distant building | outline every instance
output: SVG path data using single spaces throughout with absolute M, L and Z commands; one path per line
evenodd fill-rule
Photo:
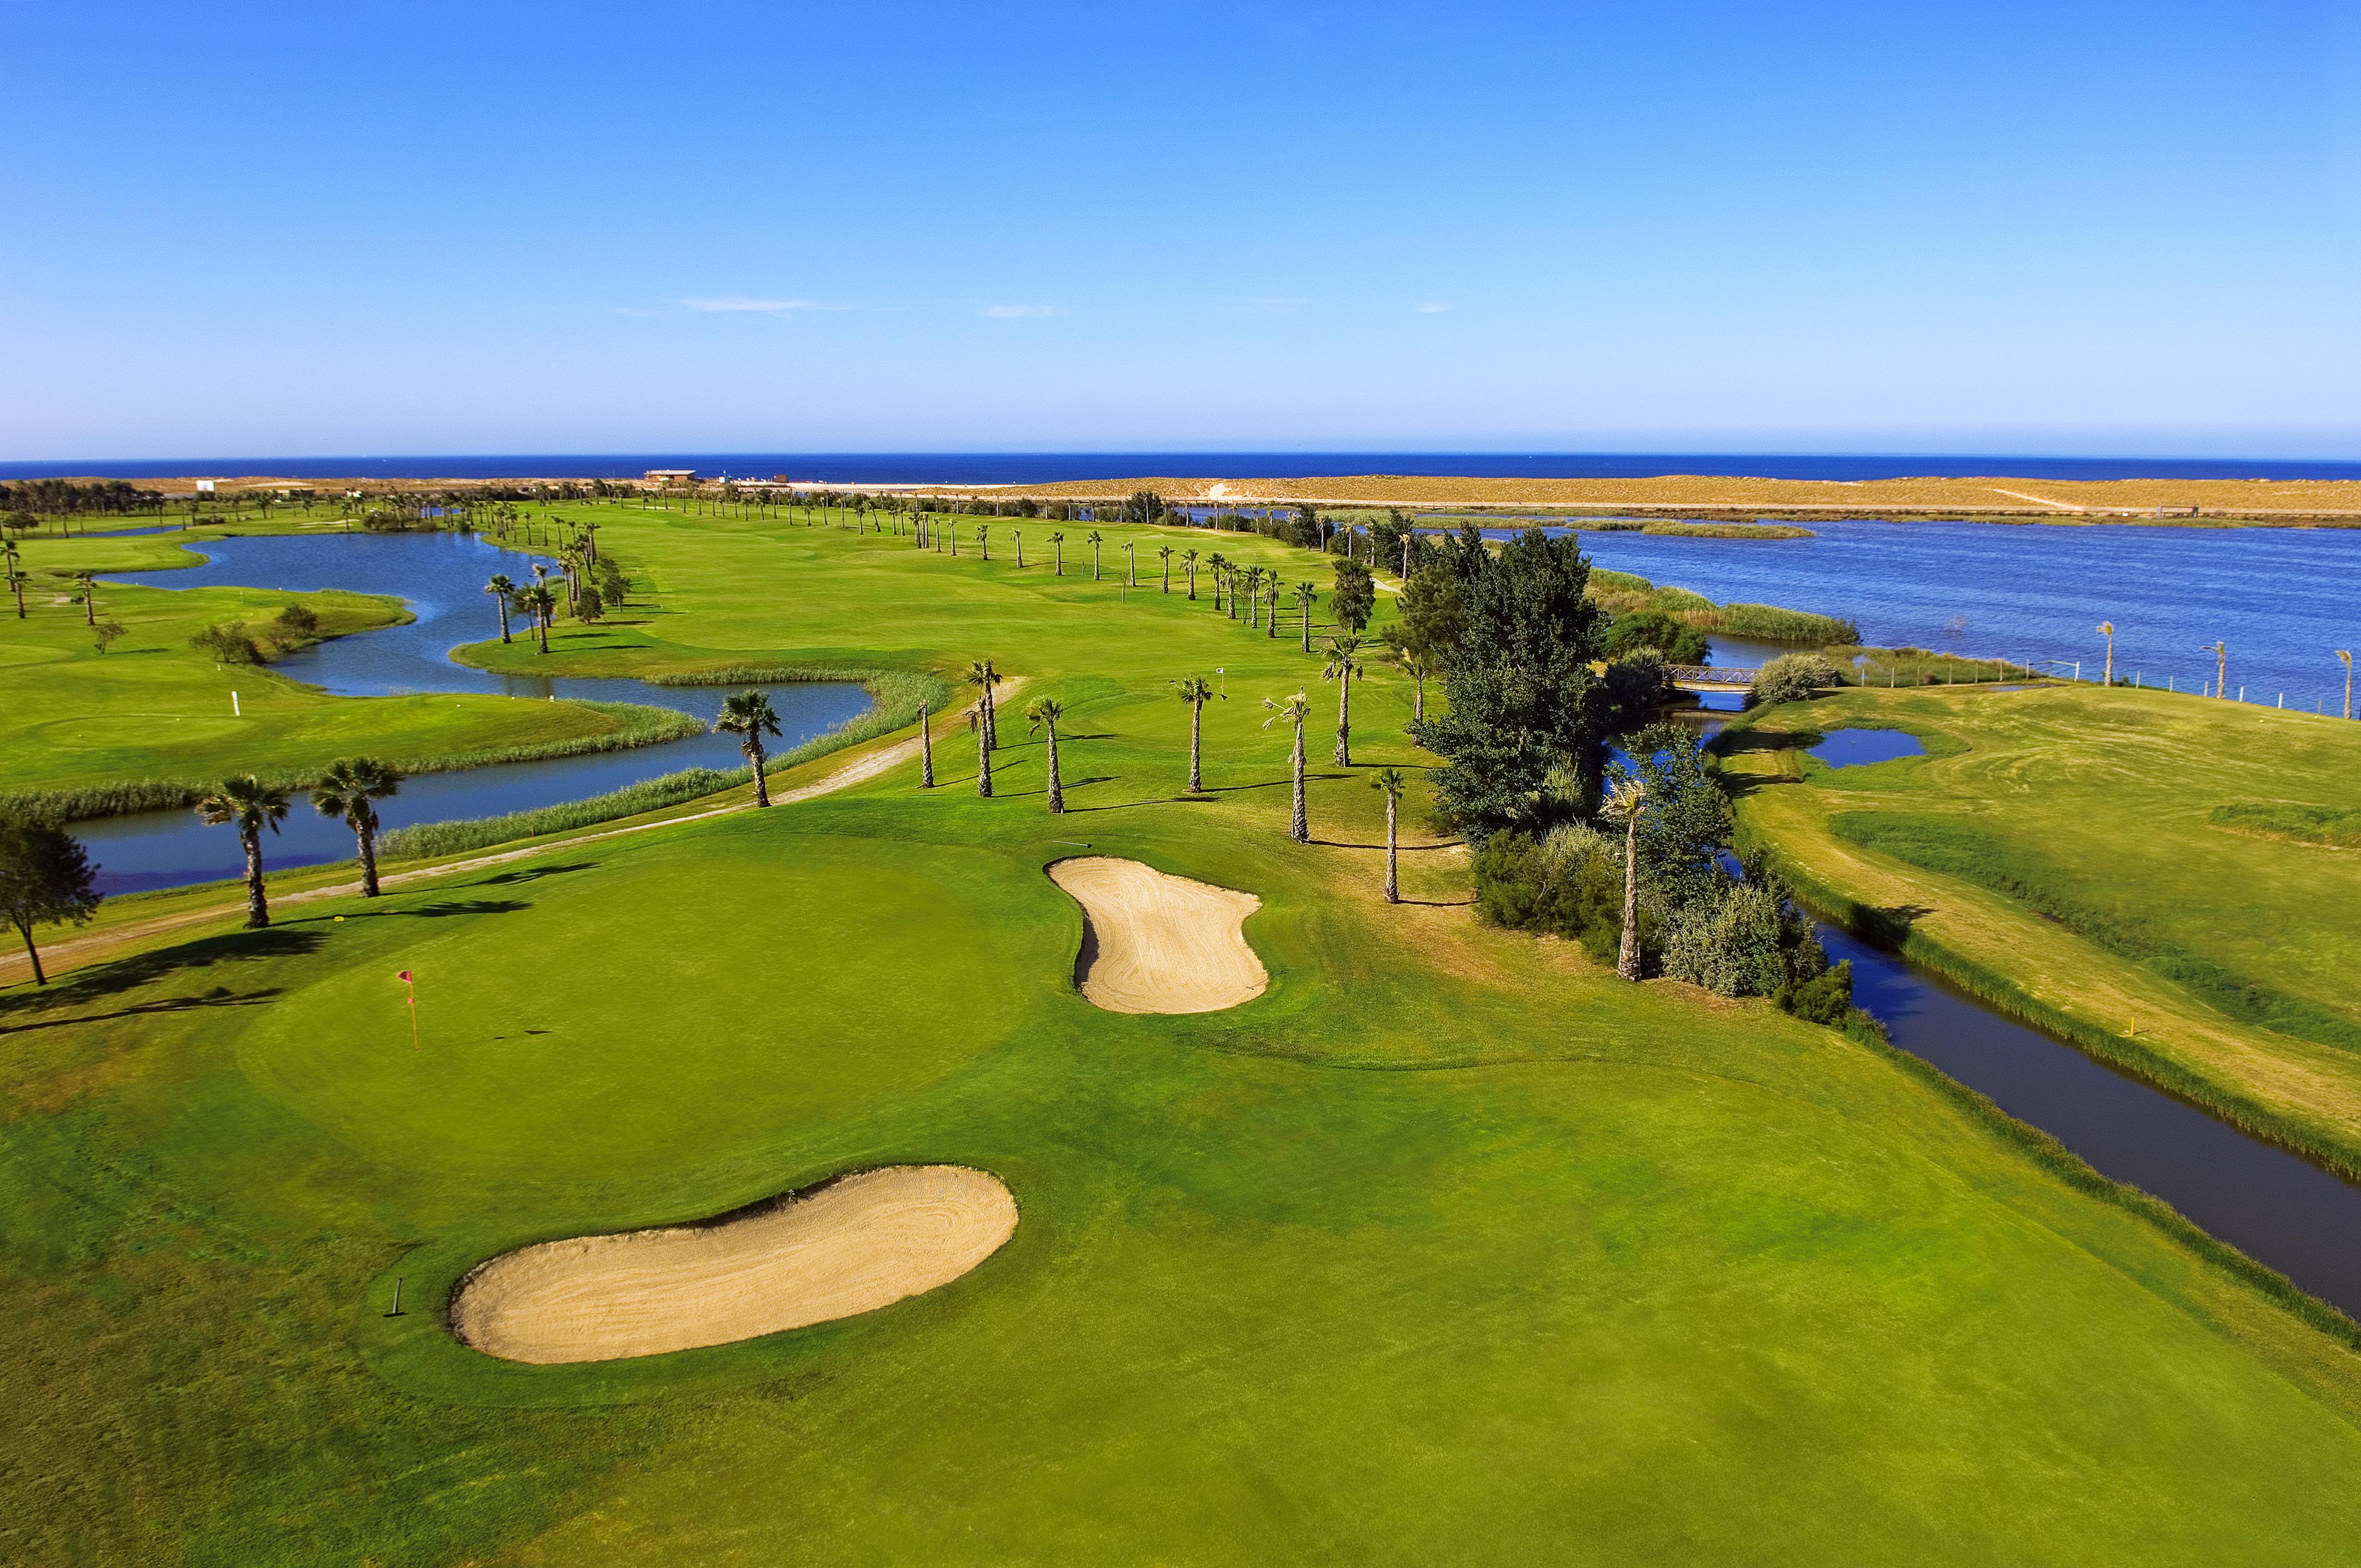
M 690 484 L 696 479 L 697 470 L 690 468 L 652 468 L 644 471 L 643 482 L 656 485 Z

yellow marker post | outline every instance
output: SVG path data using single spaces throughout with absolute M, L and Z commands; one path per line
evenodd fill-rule
M 399 972 L 398 978 L 404 983 L 407 990 L 407 1003 L 414 1050 L 419 1049 L 419 1040 L 415 997 L 414 981 L 412 971 L 405 970 Z

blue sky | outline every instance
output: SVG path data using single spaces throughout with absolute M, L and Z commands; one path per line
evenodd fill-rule
M 1133 6 L 69 5 L 0 0 L 0 51 L 10 83 L 0 132 L 0 458 L 483 452 L 1157 449 L 1924 451 L 2361 456 L 2361 26 L 2349 5 Z

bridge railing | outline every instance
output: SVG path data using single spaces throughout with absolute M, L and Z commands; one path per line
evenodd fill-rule
M 1667 666 L 1675 685 L 1707 685 L 1738 686 L 1750 686 L 1760 671 L 1749 668 L 1682 665 Z

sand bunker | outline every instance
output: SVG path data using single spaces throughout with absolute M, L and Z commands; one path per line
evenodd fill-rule
M 536 1364 L 573 1363 L 647 1355 L 733 1342 L 867 1312 L 947 1284 L 972 1270 L 1007 1241 L 1017 1224 L 1018 1208 L 1004 1183 L 987 1173 L 958 1166 L 902 1166 L 860 1172 L 714 1223 L 549 1242 L 516 1250 L 483 1264 L 463 1281 L 452 1302 L 451 1323 L 461 1341 L 498 1357 Z
M 1085 998 L 1104 1009 L 1132 1014 L 1181 1014 L 1209 1012 L 1238 1005 L 1262 993 L 1268 982 L 1267 971 L 1242 933 L 1243 920 L 1260 906 L 1253 895 L 1164 873 L 1136 861 L 1097 856 L 1063 860 L 1048 868 L 1050 877 L 1082 906 L 1086 928 L 1077 977 Z

